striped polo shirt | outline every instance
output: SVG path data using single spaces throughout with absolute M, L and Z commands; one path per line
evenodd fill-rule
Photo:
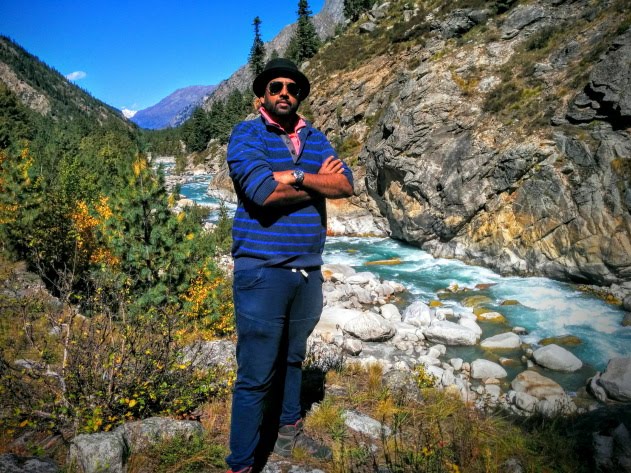
M 255 119 L 239 123 L 233 130 L 228 145 L 227 160 L 238 199 L 238 204 L 233 223 L 233 241 L 232 250 L 235 271 L 263 266 L 278 266 L 290 268 L 308 268 L 322 265 L 322 255 L 326 234 L 326 206 L 324 196 L 314 196 L 310 201 L 288 206 L 261 206 L 279 184 L 273 179 L 273 172 L 300 169 L 307 173 L 317 174 L 323 161 L 331 155 L 337 156 L 324 134 L 316 129 L 307 121 L 297 130 L 300 146 L 296 151 L 288 134 L 277 125 L 260 116 Z M 344 163 L 344 174 L 352 185 L 352 173 Z

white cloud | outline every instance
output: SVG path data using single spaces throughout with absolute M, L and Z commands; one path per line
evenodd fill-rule
M 76 71 L 66 75 L 66 79 L 70 81 L 76 81 L 85 78 L 87 75 L 87 73 L 83 71 Z

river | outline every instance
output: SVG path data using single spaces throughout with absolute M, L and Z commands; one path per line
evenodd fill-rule
M 465 264 L 460 261 L 436 258 L 423 250 L 389 238 L 329 237 L 323 255 L 325 262 L 347 264 L 359 271 L 370 271 L 385 279 L 400 282 L 408 289 L 408 294 L 398 303 L 401 313 L 411 301 L 420 299 L 426 302 L 439 299 L 436 292 L 453 284 L 463 287 L 473 288 L 478 284 L 487 284 L 488 288 L 474 293 L 488 296 L 490 300 L 485 306 L 504 315 L 510 327 L 521 326 L 529 333 L 521 338 L 524 342 L 535 344 L 544 337 L 574 335 L 582 341 L 578 346 L 564 346 L 582 360 L 585 365 L 579 372 L 570 374 L 555 373 L 553 377 L 568 389 L 578 389 L 595 370 L 603 370 L 610 358 L 617 356 L 631 356 L 631 328 L 620 325 L 626 312 L 588 293 L 579 291 L 574 285 L 540 277 L 504 277 L 486 268 Z M 217 209 L 220 203 L 205 193 L 211 176 L 200 174 L 181 186 L 181 194 L 199 204 Z M 458 356 L 466 360 L 472 360 L 482 355 L 490 360 L 499 356 L 510 357 L 518 353 L 483 353 L 479 347 L 455 347 L 449 349 L 448 356 Z M 484 338 L 508 330 L 504 324 L 481 323 Z M 452 307 L 456 313 L 469 310 L 461 305 L 458 298 L 441 300 L 446 307 Z M 364 265 L 368 262 L 394 258 L 401 259 L 401 265 Z M 213 210 L 208 220 L 216 220 L 218 212 Z M 500 305 L 507 300 L 518 301 L 513 305 Z M 524 368 L 515 368 L 515 372 Z

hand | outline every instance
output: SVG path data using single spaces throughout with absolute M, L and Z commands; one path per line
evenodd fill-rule
M 329 156 L 331 157 L 326 158 L 317 174 L 340 174 L 344 172 L 343 164 L 341 160 L 333 156 Z

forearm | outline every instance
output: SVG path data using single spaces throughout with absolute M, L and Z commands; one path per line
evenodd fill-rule
M 290 185 L 279 182 L 276 188 L 267 198 L 263 204 L 263 206 L 279 206 L 295 204 L 307 201 L 311 199 L 311 195 L 305 190 L 296 188 Z
M 304 180 L 301 186 L 308 191 L 316 192 L 326 198 L 333 199 L 345 198 L 353 195 L 353 189 L 350 183 L 344 174 L 311 174 L 305 173 Z

